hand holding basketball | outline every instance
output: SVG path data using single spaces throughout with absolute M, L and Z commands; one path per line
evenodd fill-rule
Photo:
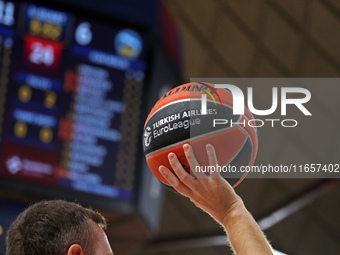
M 216 172 L 212 174 L 208 177 L 196 176 L 198 178 L 193 178 L 182 166 L 174 153 L 169 153 L 168 156 L 169 162 L 174 172 L 173 172 L 166 167 L 162 165 L 158 168 L 160 172 L 164 177 L 177 191 L 190 199 L 195 205 L 208 213 L 216 220 L 221 223 L 228 214 L 235 209 L 243 205 L 241 198 L 236 193 L 230 184 Z M 199 164 L 191 148 L 188 144 L 184 144 L 183 147 L 184 153 L 186 158 L 189 163 L 192 170 Z M 218 165 L 214 148 L 212 145 L 208 144 L 206 147 L 210 165 Z

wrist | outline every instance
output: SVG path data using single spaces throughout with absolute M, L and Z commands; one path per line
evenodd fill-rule
M 237 218 L 244 216 L 245 214 L 249 214 L 241 198 L 239 196 L 238 199 L 230 205 L 228 209 L 225 213 L 221 221 L 220 222 L 226 229 L 227 227 L 227 226 Z

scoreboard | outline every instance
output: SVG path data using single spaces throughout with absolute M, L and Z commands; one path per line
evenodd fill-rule
M 58 190 L 65 190 L 126 201 L 132 201 L 136 198 L 137 154 L 137 146 L 140 142 L 139 136 L 142 100 L 146 75 L 148 71 L 149 39 L 145 31 L 131 27 L 92 18 L 34 2 L 18 1 L 0 1 L 0 181 L 2 186 L 13 180 Z

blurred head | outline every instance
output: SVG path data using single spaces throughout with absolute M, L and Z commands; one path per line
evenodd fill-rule
M 110 246 L 103 230 L 106 228 L 106 221 L 103 216 L 94 210 L 85 208 L 75 203 L 59 200 L 52 200 L 50 201 L 44 201 L 33 205 L 20 214 L 12 224 L 7 234 L 6 242 L 7 248 L 6 255 L 41 255 L 45 254 L 54 255 L 108 255 L 112 254 Z

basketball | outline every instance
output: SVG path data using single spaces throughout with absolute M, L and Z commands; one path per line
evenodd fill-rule
M 190 144 L 197 159 L 202 168 L 209 165 L 206 150 L 206 144 L 210 144 L 214 146 L 218 162 L 220 166 L 224 166 L 220 172 L 222 177 L 226 179 L 234 188 L 246 177 L 248 172 L 245 170 L 247 166 L 252 166 L 255 160 L 258 148 L 258 140 L 256 127 L 250 124 L 251 120 L 255 118 L 245 106 L 243 115 L 233 115 L 233 96 L 228 90 L 220 88 L 216 89 L 212 84 L 197 82 L 193 83 L 187 83 L 174 88 L 163 95 L 156 103 L 150 112 L 145 122 L 143 134 L 143 148 L 147 163 L 154 175 L 165 185 L 170 185 L 158 170 L 159 166 L 163 165 L 171 169 L 167 156 L 171 152 L 175 153 L 185 170 L 190 172 L 190 166 L 185 157 L 182 146 L 186 143 Z M 202 100 L 205 99 L 205 111 L 203 111 Z

